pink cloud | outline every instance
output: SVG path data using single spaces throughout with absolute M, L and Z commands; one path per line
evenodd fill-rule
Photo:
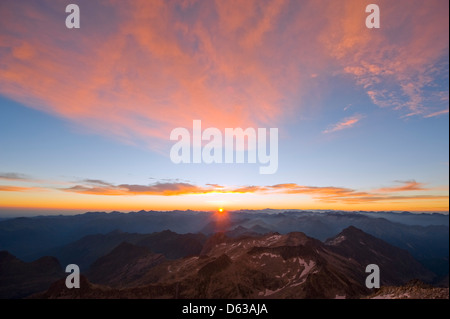
M 427 1 L 426 5 L 419 1 L 380 1 L 383 22 L 381 30 L 369 30 L 364 27 L 365 4 L 358 0 L 341 2 L 272 0 L 216 1 L 91 1 L 81 0 L 77 1 L 82 11 L 82 24 L 79 30 L 67 30 L 58 12 L 64 17 L 64 4 L 48 0 L 42 2 L 7 1 L 0 12 L 0 93 L 23 104 L 69 120 L 85 131 L 107 135 L 126 143 L 136 144 L 154 149 L 161 149 L 167 143 L 170 130 L 176 127 L 190 127 L 193 119 L 201 119 L 205 126 L 223 127 L 276 127 L 304 108 L 303 98 L 312 92 L 319 95 L 323 89 L 311 80 L 311 74 L 318 78 L 336 73 L 351 75 L 377 105 L 403 110 L 409 114 L 432 114 L 442 109 L 442 96 L 448 95 L 448 90 L 439 92 L 439 99 L 435 98 L 435 90 L 427 90 L 443 70 L 438 63 L 448 49 L 448 19 L 445 1 Z M 437 109 L 426 106 L 435 100 Z
M 404 184 L 401 186 L 391 187 L 387 187 L 379 189 L 378 192 L 387 193 L 393 192 L 412 191 L 417 191 L 426 190 L 423 183 L 419 183 L 414 180 L 410 180 L 412 181 L 398 181 L 398 183 Z
M 354 125 L 360 121 L 363 117 L 362 115 L 354 115 L 354 116 L 346 118 L 342 121 L 332 125 L 327 129 L 322 132 L 326 134 L 335 132 L 353 127 Z
M 71 120 L 85 129 L 115 137 L 127 143 L 142 143 L 156 148 L 159 140 L 167 141 L 171 129 L 180 126 L 189 127 L 194 119 L 201 119 L 205 125 L 219 127 L 242 127 L 268 125 L 279 120 L 284 111 L 282 102 L 286 88 L 295 88 L 300 80 L 290 76 L 289 57 L 283 65 L 279 64 L 286 56 L 274 47 L 268 35 L 275 27 L 285 6 L 283 1 L 271 1 L 268 7 L 260 1 L 240 1 L 237 7 L 230 8 L 222 2 L 184 2 L 182 8 L 175 2 L 138 0 L 131 3 L 117 2 L 79 2 L 83 11 L 109 12 L 115 17 L 108 22 L 112 29 L 101 26 L 96 17 L 85 14 L 81 30 L 68 30 L 46 10 L 28 3 L 15 3 L 2 10 L 1 29 L 15 32 L 2 32 L 2 42 L 9 50 L 1 55 L 2 66 L 1 93 L 27 105 Z M 216 13 L 221 18 L 217 22 L 212 18 Z M 184 10 L 194 12 L 190 19 Z M 251 6 L 255 11 L 241 10 Z M 234 15 L 226 14 L 232 8 Z M 55 7 L 54 2 L 48 1 L 49 5 Z M 231 25 L 222 30 L 221 25 Z
M 332 54 L 343 67 L 344 73 L 351 75 L 366 92 L 374 104 L 383 107 L 387 107 L 402 111 L 405 116 L 419 115 L 423 116 L 440 108 L 446 103 L 440 97 L 448 95 L 448 88 L 444 87 L 439 89 L 435 82 L 437 78 L 445 79 L 445 74 L 448 70 L 445 60 L 448 60 L 448 39 L 449 35 L 448 2 L 428 1 L 426 4 L 420 1 L 377 1 L 381 11 L 381 29 L 365 29 L 360 22 L 365 20 L 365 15 L 355 1 L 345 1 L 345 3 L 336 3 L 329 8 L 335 15 L 341 17 L 340 23 L 341 27 L 335 29 L 336 21 L 329 21 L 329 36 L 324 36 L 323 41 Z
M 431 113 L 432 114 L 428 114 L 423 117 L 428 118 L 439 116 L 444 114 L 448 114 L 449 113 L 449 109 L 445 109 L 440 111 L 439 111 Z

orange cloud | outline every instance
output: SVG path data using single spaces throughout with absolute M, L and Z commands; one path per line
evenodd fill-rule
M 331 133 L 345 129 L 351 128 L 363 118 L 363 116 L 359 115 L 355 115 L 351 117 L 349 117 L 338 123 L 334 124 L 327 129 L 322 132 L 326 134 Z
M 327 186 L 314 186 L 300 185 L 296 183 L 283 183 L 272 185 L 264 185 L 230 186 L 215 184 L 197 185 L 193 183 L 175 180 L 167 181 L 158 181 L 148 185 L 126 184 L 113 184 L 105 181 L 93 179 L 86 179 L 76 182 L 60 182 L 54 181 L 48 185 L 37 187 L 22 187 L 7 185 L 0 186 L 0 195 L 1 207 L 16 207 L 64 209 L 80 209 L 87 210 L 98 209 L 102 210 L 133 209 L 141 209 L 150 205 L 155 209 L 213 209 L 216 202 L 226 203 L 227 209 L 258 208 L 270 207 L 275 208 L 333 209 L 406 210 L 436 210 L 443 211 L 448 210 L 448 187 L 426 188 L 423 183 L 412 181 L 405 182 L 400 186 L 387 187 L 383 189 L 360 190 L 347 187 Z M 415 190 L 405 195 L 400 196 L 398 192 Z M 69 184 L 69 186 L 60 186 L 64 184 Z
M 39 191 L 44 190 L 43 188 L 31 187 L 26 187 L 8 186 L 0 185 L 0 191 L 11 192 L 18 192 L 35 191 Z
M 411 191 L 418 191 L 425 190 L 424 185 L 423 183 L 419 183 L 414 180 L 410 180 L 412 181 L 398 181 L 398 183 L 404 184 L 402 185 L 403 186 L 382 188 L 377 191 L 379 192 L 392 192 Z
M 239 8 L 250 6 L 258 10 L 250 14 L 251 18 L 236 22 L 236 14 L 227 15 L 222 0 L 216 7 L 213 2 L 185 2 L 180 6 L 177 2 L 136 0 L 130 3 L 116 2 L 111 3 L 80 1 L 79 6 L 84 9 L 83 24 L 80 30 L 68 30 L 47 10 L 29 3 L 12 3 L 1 14 L 2 43 L 11 54 L 1 53 L 2 78 L 0 82 L 1 93 L 27 105 L 68 119 L 91 131 L 115 137 L 126 143 L 137 143 L 158 149 L 158 139 L 167 141 L 171 129 L 181 126 L 189 127 L 194 119 L 201 119 L 205 125 L 219 127 L 241 127 L 256 126 L 278 120 L 282 113 L 283 87 L 295 87 L 298 80 L 288 76 L 288 66 L 280 68 L 281 54 L 265 42 L 267 36 L 275 27 L 283 7 L 283 1 L 271 1 L 268 7 L 260 1 L 240 1 L 232 12 L 245 12 Z M 103 11 L 110 12 L 115 19 L 106 19 L 88 14 L 90 10 L 99 14 Z M 218 26 L 229 24 L 235 24 L 236 32 Z M 221 17 L 218 23 L 212 18 L 215 13 Z M 101 26 L 104 21 L 109 27 Z M 190 18 L 188 11 L 194 12 Z M 267 62 L 276 59 L 273 64 Z
M 64 3 L 44 0 L 44 4 L 25 1 L 9 1 L 0 12 L 0 93 L 23 104 L 69 120 L 84 130 L 113 137 L 123 142 L 156 149 L 164 148 L 170 132 L 175 127 L 190 127 L 193 119 L 201 119 L 204 126 L 225 127 L 275 127 L 292 117 L 292 113 L 305 107 L 303 97 L 313 91 L 319 95 L 323 89 L 310 77 L 333 76 L 340 73 L 352 76 L 377 106 L 406 110 L 408 116 L 416 114 L 432 117 L 442 110 L 442 96 L 448 95 L 448 88 L 429 89 L 442 74 L 445 65 L 439 64 L 448 51 L 448 2 L 439 0 L 421 1 L 378 1 L 382 12 L 382 27 L 378 30 L 367 30 L 364 24 L 366 3 L 356 0 L 341 2 L 319 1 L 255 0 L 177 1 L 152 0 L 118 1 L 95 1 L 79 0 L 83 22 L 80 30 L 67 30 L 58 12 L 64 15 Z M 349 122 L 335 128 L 349 127 L 356 122 Z
M 412 181 L 401 187 L 380 189 L 368 192 L 359 191 L 347 188 L 337 187 L 324 187 L 306 186 L 298 185 L 294 183 L 273 185 L 267 188 L 277 189 L 277 192 L 285 194 L 303 194 L 308 195 L 321 202 L 330 203 L 337 203 L 358 204 L 371 202 L 392 201 L 390 202 L 403 201 L 428 200 L 448 199 L 448 195 L 425 195 L 395 196 L 380 193 L 384 190 L 384 192 L 392 192 L 412 190 L 419 190 L 424 191 L 431 190 L 421 187 L 422 183 L 418 183 Z
M 422 186 L 425 184 L 412 181 L 401 182 L 404 186 L 386 188 L 370 191 L 360 191 L 348 188 L 330 186 L 326 187 L 309 186 L 299 185 L 295 183 L 288 183 L 265 186 L 242 186 L 234 187 L 215 184 L 208 184 L 205 186 L 198 186 L 190 183 L 170 182 L 162 183 L 158 182 L 151 185 L 138 185 L 122 184 L 117 186 L 102 181 L 92 180 L 85 180 L 90 182 L 86 185 L 76 185 L 72 187 L 61 189 L 66 192 L 71 192 L 92 195 L 134 195 L 171 196 L 188 195 L 211 194 L 244 194 L 248 193 L 259 194 L 266 196 L 274 196 L 282 194 L 291 195 L 305 195 L 323 203 L 335 203 L 358 204 L 376 202 L 389 202 L 425 200 L 437 200 L 448 199 L 448 195 L 421 194 L 417 194 L 406 196 L 390 195 L 391 192 L 412 191 L 427 191 L 432 190 Z

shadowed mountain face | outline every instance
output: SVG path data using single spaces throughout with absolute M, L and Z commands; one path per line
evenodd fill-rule
M 403 284 L 412 279 L 430 280 L 432 274 L 421 265 L 407 252 L 386 243 L 351 226 L 325 243 L 298 232 L 283 235 L 276 233 L 258 236 L 231 238 L 220 232 L 213 236 L 206 242 L 200 255 L 174 260 L 163 260 L 161 255 L 153 254 L 146 248 L 127 243 L 122 243 L 105 256 L 93 263 L 91 270 L 83 280 L 84 290 L 71 292 L 59 283 L 55 283 L 47 292 L 34 296 L 38 298 L 67 298 L 71 297 L 92 298 L 357 298 L 368 295 L 372 292 L 365 287 L 365 268 L 370 262 L 380 265 L 381 279 L 383 285 L 394 285 Z M 104 284 L 101 286 L 92 284 L 88 281 Z
M 426 282 L 431 282 L 435 275 L 428 270 L 423 265 L 418 262 L 405 250 L 395 247 L 352 226 L 347 228 L 335 237 L 327 240 L 325 243 L 332 251 L 340 255 L 356 261 L 363 267 L 369 264 L 375 264 L 379 266 L 382 273 L 381 280 L 381 285 L 397 285 L 402 284 L 412 278 L 416 278 Z
M 28 263 L 22 261 L 5 251 L 0 251 L 0 298 L 22 298 L 34 293 L 42 291 L 46 289 L 55 281 L 64 277 L 64 272 L 56 258 L 52 257 L 43 257 L 35 261 Z
M 159 253 L 170 259 L 176 259 L 191 255 L 196 255 L 200 253 L 207 237 L 202 234 L 178 234 L 168 230 L 160 232 L 149 234 L 126 233 L 117 230 L 107 234 L 88 235 L 70 244 L 47 251 L 45 253 L 56 257 L 64 264 L 76 263 L 82 271 L 87 271 L 93 262 L 100 257 L 105 255 L 112 251 L 116 246 L 123 242 L 126 242 L 147 248 L 154 253 Z
M 125 286 L 144 275 L 149 269 L 165 261 L 164 255 L 158 254 L 154 254 L 147 248 L 134 245 L 129 243 L 123 242 L 115 248 L 108 254 L 100 258 L 93 263 L 88 273 L 88 277 L 92 282 L 102 284 L 107 284 L 113 287 Z

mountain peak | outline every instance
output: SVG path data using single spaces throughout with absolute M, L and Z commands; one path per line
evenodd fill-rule
M 358 228 L 353 226 L 349 226 L 341 231 L 339 234 L 333 237 L 326 240 L 325 243 L 328 245 L 338 245 L 345 241 L 349 240 L 353 241 L 357 239 L 361 241 L 364 238 L 369 237 L 373 237 Z
M 354 226 L 350 226 L 346 228 L 340 233 L 343 235 L 358 235 L 365 234 L 366 236 L 366 233 L 360 229 Z

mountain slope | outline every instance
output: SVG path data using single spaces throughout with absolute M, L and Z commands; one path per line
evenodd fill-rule
M 372 294 L 366 297 L 369 299 L 449 299 L 449 288 L 432 287 L 421 282 L 416 280 L 413 280 L 402 286 L 386 286 L 382 287 Z
M 383 285 L 403 284 L 407 281 L 416 278 L 427 278 L 431 274 L 412 258 L 409 253 L 384 242 L 351 226 L 325 243 L 298 232 L 283 235 L 275 233 L 265 235 L 234 238 L 227 237 L 224 233 L 219 233 L 209 238 L 200 255 L 165 261 L 140 272 L 138 276 L 129 277 L 124 269 L 134 269 L 137 260 L 149 252 L 143 248 L 122 244 L 108 256 L 103 257 L 93 264 L 93 268 L 104 264 L 101 273 L 107 272 L 107 269 L 120 269 L 117 273 L 113 270 L 108 280 L 119 281 L 121 289 L 109 290 L 110 296 L 125 296 L 129 298 L 290 298 L 357 298 L 368 295 L 373 292 L 365 287 L 365 268 L 368 263 L 378 263 L 381 269 L 381 280 Z M 90 287 L 89 297 L 98 295 L 109 296 L 103 289 Z M 69 293 L 55 291 L 45 296 L 50 297 Z M 111 258 L 115 263 L 110 263 Z
M 333 238 L 328 239 L 325 243 L 331 250 L 340 255 L 356 261 L 362 268 L 370 264 L 375 264 L 379 266 L 380 270 L 380 281 L 382 285 L 396 285 L 403 284 L 412 278 L 416 278 L 427 282 L 431 282 L 435 276 L 421 264 L 414 259 L 407 251 L 391 245 L 382 240 L 370 235 L 355 227 L 350 226 Z
M 125 242 L 123 242 L 115 248 L 108 254 L 100 258 L 93 263 L 87 275 L 91 282 L 95 283 L 104 284 L 114 287 L 124 286 L 145 274 L 149 269 L 165 261 L 164 255 L 158 254 L 153 254 L 148 248 L 138 246 Z
M 45 254 L 55 256 L 65 265 L 72 263 L 78 264 L 82 272 L 87 271 L 93 262 L 97 259 L 109 253 L 118 245 L 123 242 L 126 242 L 149 248 L 153 252 L 163 254 L 166 258 L 173 259 L 181 258 L 186 256 L 199 254 L 207 237 L 202 234 L 178 234 L 167 230 L 162 232 L 147 234 L 127 233 L 116 230 L 107 234 L 88 235 L 72 243 L 47 251 Z
M 185 234 L 178 234 L 169 230 L 163 230 L 165 231 L 150 234 L 143 236 L 135 244 L 146 247 L 154 252 L 163 254 L 170 259 L 175 259 L 193 255 L 198 255 L 202 249 L 207 237 L 202 234 L 193 234 L 189 233 Z
M 51 283 L 65 276 L 65 274 L 58 261 L 58 260 L 53 257 L 43 257 L 35 261 L 28 263 L 22 261 L 6 251 L 0 251 L 0 298 L 6 298 L 10 299 L 17 298 L 22 298 L 33 293 L 47 289 Z

